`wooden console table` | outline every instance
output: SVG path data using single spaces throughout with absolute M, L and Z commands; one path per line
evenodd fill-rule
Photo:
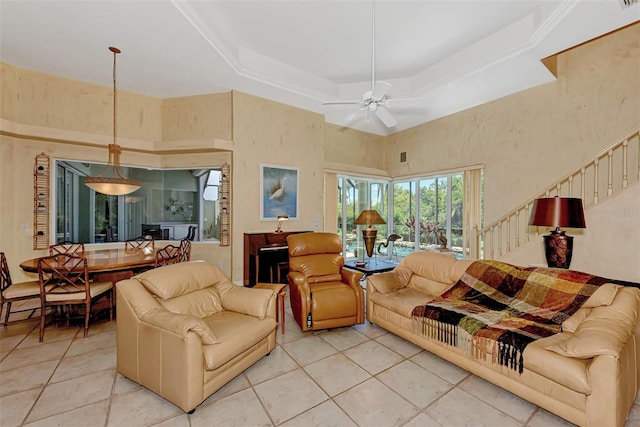
M 286 239 L 288 235 L 307 232 L 309 231 L 294 231 L 290 232 L 282 232 L 278 233 L 274 232 L 244 233 L 244 268 L 243 281 L 245 286 L 253 287 L 257 282 L 267 283 L 271 283 L 273 277 L 277 277 L 277 265 L 281 262 L 288 262 L 288 248 Z

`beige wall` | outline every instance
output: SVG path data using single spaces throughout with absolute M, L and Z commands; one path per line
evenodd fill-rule
M 105 162 L 107 158 L 106 145 L 112 142 L 113 120 L 112 88 L 88 84 L 0 64 L 2 73 L 0 82 L 2 105 L 0 109 L 0 196 L 4 202 L 0 205 L 0 249 L 7 254 L 13 279 L 17 281 L 28 278 L 18 267 L 20 261 L 42 255 L 45 251 L 33 251 L 33 168 L 35 156 L 43 151 L 53 159 Z M 180 111 L 185 108 L 182 99 L 161 100 L 118 91 L 118 142 L 123 148 L 122 163 L 126 165 L 185 168 L 202 167 L 232 162 L 229 140 L 223 139 L 231 135 L 230 116 L 217 113 L 230 109 L 230 94 L 213 95 L 209 97 L 198 97 L 194 110 L 199 112 L 205 103 L 218 119 L 205 116 L 194 123 L 190 114 Z M 193 258 L 211 260 L 231 274 L 231 248 L 207 243 L 195 243 L 192 252 Z M 161 125 L 163 114 L 175 124 L 176 130 Z M 164 132 L 172 139 L 167 145 L 160 138 Z
M 133 165 L 204 166 L 222 156 L 232 164 L 232 249 L 203 244 L 193 252 L 216 262 L 239 284 L 242 280 L 243 232 L 275 231 L 276 221 L 259 221 L 259 179 L 260 163 L 300 168 L 300 191 L 299 220 L 285 223 L 284 230 L 323 229 L 334 195 L 333 189 L 325 189 L 332 197 L 323 201 L 324 175 L 339 172 L 376 176 L 406 176 L 478 164 L 485 164 L 485 214 L 488 221 L 508 211 L 583 162 L 639 124 L 640 24 L 635 25 L 562 54 L 558 58 L 559 80 L 385 138 L 326 124 L 321 115 L 237 92 L 160 100 L 124 92 L 119 99 L 119 142 L 125 149 L 121 162 Z M 107 144 L 111 141 L 111 88 L 77 82 L 1 64 L 0 198 L 0 249 L 8 253 L 12 274 L 19 276 L 18 261 L 38 255 L 31 247 L 33 156 L 43 151 L 55 157 L 79 160 L 105 161 Z M 640 271 L 630 268 L 618 275 L 620 265 L 637 265 L 640 227 L 627 228 L 626 220 L 615 221 L 594 217 L 576 243 L 575 265 L 597 274 L 640 281 Z M 608 210 L 631 212 L 632 221 L 640 215 L 633 202 L 613 202 Z M 520 258 L 523 264 L 538 264 L 544 261 L 539 250 Z M 599 240 L 605 228 L 622 237 Z M 52 142 L 56 140 L 91 144 L 101 148 Z M 400 164 L 398 153 L 406 150 L 408 162 Z M 28 232 L 22 232 L 22 224 L 28 224 Z
M 586 230 L 565 230 L 567 234 L 574 237 L 574 245 L 572 261 L 570 268 L 617 279 L 640 282 L 640 236 L 637 231 L 640 227 L 640 184 L 635 184 L 625 191 L 604 202 L 589 209 L 585 212 Z M 537 236 L 533 233 L 529 242 L 520 249 L 503 257 L 503 261 L 519 265 L 546 265 L 542 234 L 549 234 L 541 230 L 541 234 Z
M 321 230 L 323 219 L 323 203 L 322 198 L 323 182 L 324 132 L 324 121 L 321 115 L 234 91 L 233 98 L 234 168 L 233 173 L 233 281 L 241 281 L 243 274 L 243 232 L 273 232 L 277 226 L 277 221 L 260 221 L 260 165 L 264 164 L 299 168 L 298 220 L 290 220 L 283 224 L 283 230 Z
M 618 140 L 640 125 L 640 23 L 563 53 L 558 56 L 559 80 L 494 101 L 387 137 L 390 176 L 396 177 L 477 164 L 485 164 L 484 210 L 485 225 L 537 194 L 599 153 L 602 149 Z M 583 266 L 592 273 L 640 281 L 640 227 L 627 228 L 624 221 L 612 221 L 607 215 L 590 221 L 582 239 L 577 237 L 575 249 L 582 251 L 586 242 L 590 242 L 588 262 L 580 261 L 577 252 L 574 266 Z M 544 264 L 544 256 L 541 250 L 519 259 L 522 263 Z M 605 229 L 619 237 L 618 241 L 590 239 L 591 234 L 599 234 Z M 394 153 L 407 151 L 407 163 L 400 163 Z M 636 201 L 635 209 L 630 210 L 636 218 L 640 215 L 640 202 Z M 621 273 L 618 269 L 621 261 L 628 266 Z
M 177 141 L 199 141 L 217 139 L 232 140 L 232 111 L 231 107 L 232 97 L 231 92 L 165 99 L 162 102 L 162 141 L 166 146 L 176 148 Z
M 351 170 L 356 169 L 376 175 L 387 176 L 386 166 L 387 150 L 385 150 L 385 142 L 384 137 L 363 132 L 330 124 L 325 124 L 325 147 L 324 158 L 328 165 L 348 164 Z

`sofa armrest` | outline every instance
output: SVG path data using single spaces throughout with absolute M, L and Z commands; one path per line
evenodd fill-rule
M 183 337 L 187 336 L 188 332 L 194 332 L 199 336 L 202 343 L 206 345 L 211 344 L 215 344 L 219 342 L 214 333 L 208 325 L 200 319 L 194 316 L 186 314 L 180 314 L 171 312 L 161 307 L 148 311 L 139 316 L 140 320 L 147 323 L 177 334 Z
M 374 275 L 367 276 L 367 289 L 371 287 L 372 291 L 377 291 L 383 293 L 390 293 L 407 286 L 413 273 L 410 269 L 402 266 L 397 266 L 394 270 Z
M 311 310 L 311 293 L 307 277 L 303 273 L 295 271 L 290 271 L 288 275 L 290 299 L 292 303 L 292 310 L 294 317 L 298 323 L 302 325 L 307 315 Z M 293 302 L 301 304 L 298 308 Z
M 363 273 L 343 268 L 341 270 L 342 281 L 350 285 L 353 290 L 356 297 L 356 303 L 359 308 L 357 311 L 357 316 L 356 323 L 360 324 L 364 322 L 364 308 L 365 300 L 364 291 L 360 283 L 363 276 Z
M 229 282 L 221 285 L 216 285 L 220 295 L 221 303 L 224 309 L 256 317 L 261 320 L 268 316 L 275 318 L 275 301 L 277 293 L 273 290 L 269 289 L 256 289 L 237 286 Z M 272 313 L 268 311 L 268 307 L 272 307 Z
M 297 287 L 300 294 L 308 301 L 310 297 L 310 291 L 309 284 L 307 278 L 303 273 L 293 271 L 288 274 L 290 285 L 293 285 Z
M 273 292 L 277 296 L 286 286 L 282 284 L 270 283 L 257 283 L 252 289 L 267 289 Z M 266 316 L 274 319 L 275 321 L 277 318 L 277 310 L 278 312 L 277 298 L 272 298 L 269 303 L 266 310 Z
M 345 268 L 342 268 L 341 271 L 342 281 L 349 284 L 352 288 L 357 289 L 355 288 L 360 288 L 360 281 L 363 277 L 363 273 Z
M 205 369 L 201 338 L 190 330 L 177 332 L 167 329 L 166 325 L 158 326 L 152 323 L 143 321 L 136 314 L 128 297 L 131 286 L 143 286 L 134 279 L 128 286 L 119 287 L 116 294 L 118 301 L 116 308 L 118 312 L 116 325 L 117 353 L 117 371 L 122 375 L 142 385 L 173 402 L 185 412 L 192 409 L 204 399 L 203 373 Z
M 617 356 L 603 355 L 594 357 L 589 365 L 587 374 L 589 379 L 592 392 L 587 396 L 586 409 L 587 426 L 624 426 L 627 418 L 629 409 L 633 406 L 637 391 L 636 372 L 636 341 L 633 334 L 629 340 Z
M 577 327 L 572 337 L 565 341 L 551 345 L 545 348 L 565 356 L 586 359 L 601 355 L 607 355 L 618 358 L 623 349 L 634 333 L 638 320 L 638 312 L 640 308 L 640 290 L 635 288 L 624 288 L 619 291 L 610 305 L 594 307 L 586 317 Z

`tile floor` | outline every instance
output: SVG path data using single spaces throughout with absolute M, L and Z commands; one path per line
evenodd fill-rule
M 116 341 L 115 322 L 99 321 L 91 325 L 88 338 L 83 338 L 80 328 L 48 326 L 43 344 L 38 342 L 37 320 L 14 323 L 5 328 L 0 325 L 0 427 L 23 426 L 175 426 L 179 427 L 222 426 L 483 426 L 558 427 L 571 424 L 476 377 L 392 334 L 369 323 L 335 330 L 303 333 L 294 322 L 287 307 L 285 335 L 278 332 L 278 344 L 275 350 L 206 400 L 190 415 L 146 389 L 116 373 Z M 640 398 L 638 398 L 626 426 L 640 426 Z

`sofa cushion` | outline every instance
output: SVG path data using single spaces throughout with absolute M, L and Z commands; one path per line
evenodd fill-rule
M 583 303 L 582 308 L 589 308 L 608 305 L 612 302 L 616 295 L 618 291 L 622 286 L 611 283 L 604 283 L 598 287 L 596 291 Z
M 458 281 L 472 260 L 457 260 L 454 256 L 432 251 L 416 251 L 405 257 L 398 265 L 403 266 L 410 269 L 415 275 L 423 277 L 439 283 L 451 285 Z
M 586 308 L 582 307 L 577 310 L 574 314 L 562 323 L 562 332 L 569 332 L 574 333 L 577 328 L 582 321 L 588 316 L 591 311 L 591 308 Z
M 559 333 L 552 336 L 534 341 L 526 347 L 523 357 L 525 368 L 579 393 L 588 394 L 592 393 L 587 371 L 590 362 L 589 360 L 565 357 L 546 349 L 548 347 L 554 345 L 558 345 L 565 342 L 571 338 L 572 334 L 568 333 Z
M 290 270 L 302 272 L 306 277 L 317 276 L 339 275 L 341 269 L 344 265 L 344 259 L 339 253 L 335 254 L 329 254 L 321 253 L 319 254 L 308 255 L 292 258 L 290 258 Z
M 202 319 L 210 328 L 215 334 L 219 342 L 216 344 L 203 346 L 203 353 L 207 370 L 211 370 L 216 369 L 255 345 L 271 333 L 277 326 L 275 319 L 267 318 L 260 320 L 256 317 L 230 311 L 223 311 L 214 314 L 206 318 Z
M 157 307 L 156 309 L 147 311 L 140 316 L 140 320 L 178 334 L 181 336 L 186 336 L 187 332 L 191 331 L 195 333 L 200 337 L 202 344 L 207 345 L 219 343 L 219 340 L 211 329 L 205 322 L 200 319 L 188 314 L 180 314 L 172 313 L 161 307 Z
M 317 283 L 310 286 L 310 290 L 312 294 L 311 303 L 311 309 L 314 321 L 344 318 L 356 316 L 358 309 L 356 295 L 351 287 L 347 284 L 338 280 L 339 281 Z
M 439 282 L 429 278 L 415 274 L 412 275 L 410 280 L 408 286 L 424 293 L 431 295 L 440 295 L 453 286 L 453 283 L 445 283 Z
M 392 271 L 368 277 L 369 280 L 375 280 L 375 286 L 378 291 L 384 293 L 393 292 L 408 285 L 412 275 L 412 271 L 406 267 L 398 265 Z
M 397 290 L 394 292 L 384 294 L 379 292 L 373 293 L 369 296 L 372 302 L 373 302 L 410 319 L 413 309 L 418 306 L 426 304 L 438 296 L 436 295 L 430 295 L 410 287 L 406 287 Z
M 160 304 L 170 311 L 174 313 L 190 314 L 201 319 L 223 310 L 218 293 L 215 287 L 210 287 L 202 289 L 183 295 L 178 296 L 164 301 L 160 300 Z
M 291 234 L 287 236 L 288 249 L 290 257 L 297 257 L 315 254 L 340 254 L 342 250 L 342 244 L 339 237 L 336 233 L 315 232 L 313 233 L 299 233 Z
M 139 275 L 135 276 L 145 287 L 150 292 L 161 300 L 165 300 L 201 289 L 209 287 L 226 277 L 223 272 L 214 265 L 203 261 L 189 261 L 170 265 L 146 271 Z

